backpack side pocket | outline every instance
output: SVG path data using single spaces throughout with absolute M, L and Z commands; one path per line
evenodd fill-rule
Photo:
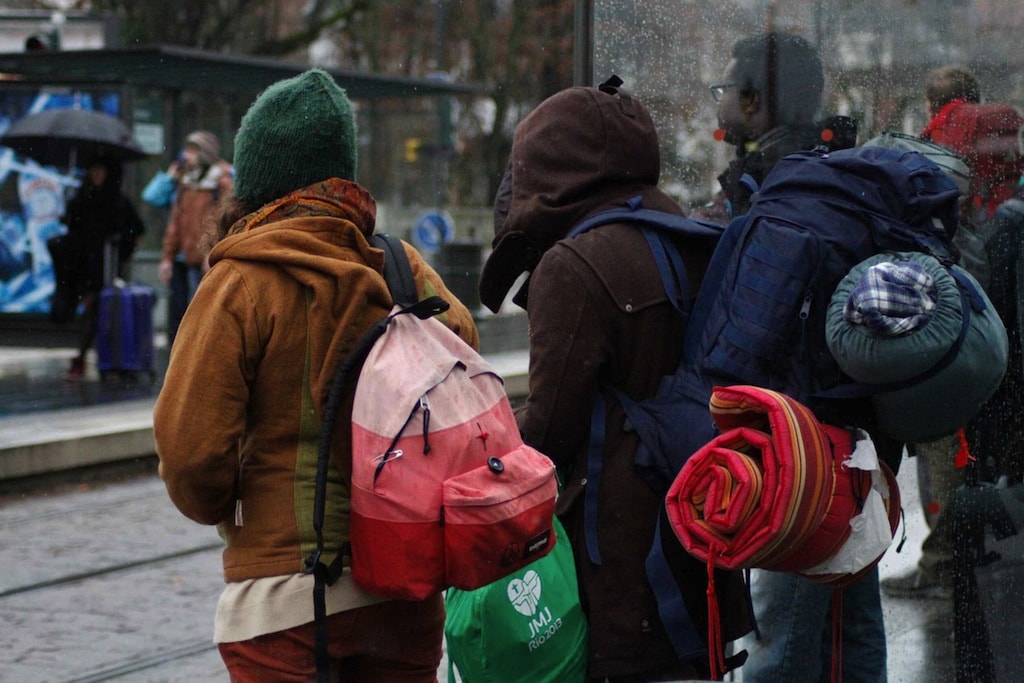
M 723 286 L 718 302 L 721 312 L 708 322 L 719 328 L 704 361 L 704 371 L 715 379 L 760 386 L 778 386 L 779 366 L 796 352 L 814 301 L 822 249 L 818 238 L 809 232 L 784 221 L 763 219 L 751 232 L 734 267 L 727 275 L 732 284 Z M 791 379 L 782 375 L 783 386 L 789 386 Z

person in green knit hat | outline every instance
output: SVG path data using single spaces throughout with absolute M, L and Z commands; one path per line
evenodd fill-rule
M 235 182 L 232 196 L 222 201 L 209 258 L 210 267 L 183 318 L 154 413 L 154 432 L 160 472 L 172 502 L 184 515 L 202 524 L 216 525 L 227 545 L 222 558 L 226 584 L 217 606 L 213 636 L 233 681 L 307 681 L 316 677 L 313 576 L 304 572 L 304 561 L 316 543 L 312 522 L 317 448 L 327 388 L 339 363 L 371 326 L 388 314 L 392 303 L 383 276 L 383 252 L 367 243 L 375 227 L 375 200 L 356 182 L 357 142 L 354 112 L 348 98 L 325 71 L 314 69 L 271 86 L 259 96 L 243 118 L 235 140 Z M 440 593 L 424 601 L 383 600 L 355 586 L 347 570 L 326 592 L 327 653 L 334 681 L 434 681 L 441 657 L 444 608 Z M 351 391 L 335 424 L 325 520 L 325 561 L 347 554 L 351 453 Z M 435 292 L 453 304 L 442 320 L 473 347 L 479 343 L 472 317 L 417 252 L 405 244 L 419 292 Z

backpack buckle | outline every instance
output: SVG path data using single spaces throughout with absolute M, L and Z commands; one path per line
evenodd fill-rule
M 312 550 L 304 561 L 304 573 L 312 575 L 316 573 L 318 567 L 322 566 L 320 561 L 322 552 L 321 550 Z

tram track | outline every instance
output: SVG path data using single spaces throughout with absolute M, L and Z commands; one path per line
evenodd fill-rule
M 97 683 L 113 680 L 180 660 L 204 654 L 217 648 L 210 638 L 198 639 L 153 653 L 130 657 L 117 662 L 105 665 L 85 675 L 69 679 L 64 683 Z
M 34 512 L 30 514 L 23 514 L 6 518 L 0 513 L 0 530 L 12 529 L 29 524 L 35 524 L 45 520 L 91 513 L 102 510 L 135 503 L 149 499 L 153 496 L 162 494 L 155 485 L 152 491 L 148 491 L 107 501 L 91 501 L 55 510 Z
M 194 524 L 173 508 L 162 483 L 156 476 L 81 488 L 59 487 L 11 500 L 0 509 L 0 575 L 0 629 L 8 633 L 11 670 L 0 674 L 0 680 L 57 681 L 64 683 L 219 680 L 221 675 L 210 623 L 214 603 L 222 585 L 219 556 L 225 543 L 211 528 Z
M 82 490 L 44 493 L 0 507 L 0 543 L 22 560 L 0 576 L 0 600 L 82 582 L 114 574 L 153 567 L 203 553 L 220 552 L 224 541 L 208 532 L 201 536 L 191 535 L 191 523 L 180 517 L 170 504 L 162 483 L 156 476 Z M 67 542 L 69 529 L 76 529 L 79 537 L 69 546 Z
M 14 587 L 0 591 L 0 600 L 17 595 L 74 583 L 123 571 L 151 566 L 205 552 L 224 549 L 223 542 L 205 544 L 153 557 L 149 557 L 81 572 L 64 575 L 33 583 Z

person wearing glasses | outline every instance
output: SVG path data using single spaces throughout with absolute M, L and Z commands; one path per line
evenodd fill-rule
M 780 158 L 796 151 L 805 150 L 824 144 L 831 149 L 854 146 L 856 138 L 856 123 L 851 119 L 839 116 L 817 121 L 825 82 L 822 63 L 815 49 L 802 37 L 787 33 L 776 32 L 741 38 L 733 47 L 732 54 L 719 83 L 709 86 L 716 102 L 719 129 L 715 137 L 735 147 L 736 157 L 718 178 L 732 217 L 747 213 L 753 188 L 742 179 L 748 175 L 759 186 Z
M 719 130 L 717 137 L 736 147 L 736 156 L 719 179 L 733 217 L 749 210 L 751 194 L 761 185 L 779 160 L 788 154 L 825 145 L 832 150 L 855 145 L 856 123 L 842 116 L 818 122 L 824 84 L 822 61 L 814 48 L 802 37 L 785 33 L 770 33 L 739 39 L 719 83 L 711 85 L 711 94 L 716 99 Z M 816 683 L 829 680 L 833 653 L 842 652 L 842 680 L 875 683 L 886 680 L 886 646 L 877 567 L 860 580 L 844 589 L 841 612 L 842 648 L 833 650 L 831 631 L 833 623 L 833 588 L 790 573 L 754 570 L 751 589 L 760 636 L 748 641 L 749 658 L 742 668 L 745 683 Z M 891 463 L 894 448 L 897 464 L 901 445 L 878 442 L 879 455 Z

